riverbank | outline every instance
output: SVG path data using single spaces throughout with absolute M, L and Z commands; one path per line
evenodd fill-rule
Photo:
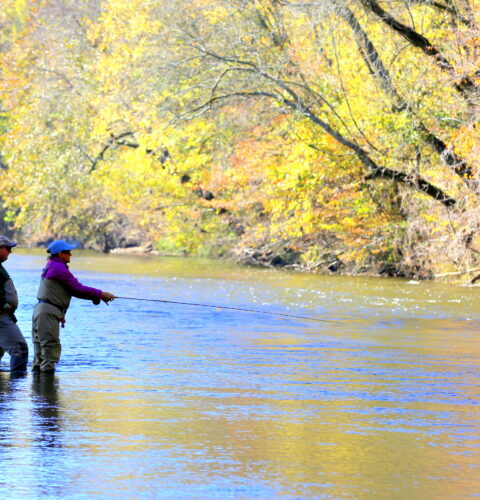
M 471 264 L 467 259 L 462 263 L 454 262 L 441 252 L 429 254 L 423 249 L 423 256 L 411 249 L 403 249 L 387 252 L 364 251 L 356 261 L 351 255 L 355 255 L 355 249 L 328 247 L 322 248 L 296 245 L 296 247 L 282 242 L 270 243 L 254 248 L 242 244 L 238 241 L 230 246 L 211 246 L 207 252 L 201 255 L 189 254 L 185 251 L 173 251 L 159 248 L 155 242 L 149 241 L 138 234 L 118 235 L 111 239 L 108 245 L 98 243 L 91 239 L 85 242 L 77 241 L 78 248 L 96 251 L 104 254 L 121 255 L 135 255 L 192 258 L 200 257 L 230 262 L 248 267 L 290 270 L 307 274 L 403 278 L 424 281 L 442 281 L 465 284 L 478 281 L 480 272 L 480 266 Z M 21 236 L 17 239 L 27 248 L 37 249 L 46 247 L 50 240 L 41 242 L 25 241 Z M 10 230 L 9 235 L 15 237 Z
M 327 253 L 318 262 L 306 264 L 301 260 L 302 254 L 285 247 L 281 252 L 277 247 L 276 251 L 270 247 L 261 250 L 248 248 L 237 249 L 225 254 L 221 257 L 215 257 L 248 267 L 292 270 L 296 272 L 327 275 L 405 278 L 424 281 L 443 281 L 472 284 L 480 280 L 480 267 L 476 267 L 459 271 L 449 271 L 435 274 L 432 270 L 421 269 L 416 266 L 406 269 L 404 265 L 400 263 L 396 265 L 388 262 L 376 262 L 366 265 L 345 264 L 334 252 Z M 170 257 L 188 257 L 184 254 L 179 255 L 165 253 L 155 250 L 152 244 L 124 248 L 114 248 L 108 252 L 115 255 L 152 255 Z

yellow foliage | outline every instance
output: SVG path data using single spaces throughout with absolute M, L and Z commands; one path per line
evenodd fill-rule
M 184 2 L 153 0 L 109 0 L 97 11 L 94 5 L 69 6 L 77 16 L 57 20 L 51 3 L 4 0 L 0 14 L 1 40 L 5 48 L 0 54 L 2 121 L 1 148 L 9 168 L 1 172 L 0 184 L 10 220 L 33 239 L 66 232 L 88 238 L 126 221 L 164 249 L 202 253 L 239 244 L 258 248 L 276 241 L 303 251 L 306 264 L 319 261 L 325 248 L 334 248 L 344 261 L 364 261 L 391 253 L 411 213 L 424 206 L 424 217 L 415 212 L 415 220 L 429 227 L 429 234 L 443 236 L 448 230 L 445 213 L 430 209 L 422 192 L 414 196 L 416 180 L 423 177 L 464 202 L 469 211 L 477 208 L 476 196 L 435 149 L 432 136 L 444 142 L 472 168 L 472 177 L 478 176 L 479 147 L 478 112 L 471 101 L 458 94 L 459 84 L 478 77 L 478 29 L 451 21 L 450 12 L 433 4 L 396 2 L 388 7 L 400 22 L 417 27 L 451 62 L 453 70 L 446 71 L 375 16 L 365 16 L 364 9 L 354 3 L 348 6 L 381 59 L 389 79 L 371 65 L 359 35 L 337 10 L 322 9 L 317 12 L 303 2 L 194 0 L 186 11 Z M 379 166 L 407 174 L 413 181 L 405 188 L 389 180 L 367 181 L 359 149 Z M 406 191 L 414 199 L 409 208 L 400 200 Z M 322 121 L 338 134 L 326 133 Z

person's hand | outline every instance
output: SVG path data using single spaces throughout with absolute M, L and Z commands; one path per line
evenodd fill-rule
M 100 297 L 103 302 L 107 303 L 107 304 L 115 299 L 115 296 L 112 294 L 108 292 L 104 291 L 102 291 L 101 296 L 102 297 Z

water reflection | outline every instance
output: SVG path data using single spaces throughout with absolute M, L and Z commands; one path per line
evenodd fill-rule
M 59 380 L 56 375 L 47 373 L 38 373 L 36 372 L 32 374 L 32 395 L 33 399 L 32 414 L 32 426 L 35 430 L 35 440 L 41 448 L 62 447 L 61 438 L 62 434 L 61 415 L 61 407 L 59 397 Z
M 8 397 L 12 390 L 12 385 L 14 385 L 14 381 L 17 380 L 18 375 L 16 373 L 11 375 L 8 371 L 0 372 L 0 410 L 5 411 L 8 404 L 9 398 Z
M 0 479 L 26 497 L 223 499 L 264 498 L 307 499 L 316 498 L 395 499 L 399 498 L 458 499 L 474 497 L 480 490 L 480 394 L 480 342 L 476 292 L 469 289 L 387 280 L 318 277 L 265 271 L 212 267 L 205 262 L 185 268 L 187 261 L 123 259 L 85 255 L 78 260 L 86 279 L 122 295 L 214 303 L 251 308 L 267 308 L 341 320 L 341 326 L 276 319 L 266 316 L 124 301 L 97 308 L 73 301 L 66 328 L 62 332 L 63 356 L 55 375 L 31 374 L 19 380 L 0 372 L 1 449 Z M 37 278 L 37 258 L 24 257 L 12 271 L 25 304 L 19 316 L 23 331 L 28 331 Z M 121 269 L 128 262 L 130 275 Z M 95 259 L 95 266 L 88 268 L 89 259 Z

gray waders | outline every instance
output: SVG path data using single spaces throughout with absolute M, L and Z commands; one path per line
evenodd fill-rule
M 26 371 L 28 359 L 28 345 L 19 328 L 16 323 L 17 321 L 13 312 L 2 312 L 0 315 L 0 359 L 6 351 L 10 356 L 10 372 L 22 372 Z M 18 306 L 18 296 L 13 282 L 2 266 L 2 270 L 8 279 L 5 281 L 4 286 L 5 299 L 12 307 L 14 312 Z
M 34 357 L 32 369 L 44 372 L 53 372 L 55 369 L 55 364 L 59 362 L 61 353 L 60 332 L 60 322 L 64 317 L 66 311 L 70 303 L 71 296 L 67 290 L 59 283 L 50 279 L 42 279 L 39 288 L 37 296 L 39 302 L 35 307 L 32 318 L 32 338 L 34 349 Z
M 15 372 L 22 371 L 26 371 L 28 359 L 28 345 L 19 328 L 16 323 L 10 315 L 5 313 L 0 315 L 0 358 L 6 351 L 10 356 L 10 371 Z

